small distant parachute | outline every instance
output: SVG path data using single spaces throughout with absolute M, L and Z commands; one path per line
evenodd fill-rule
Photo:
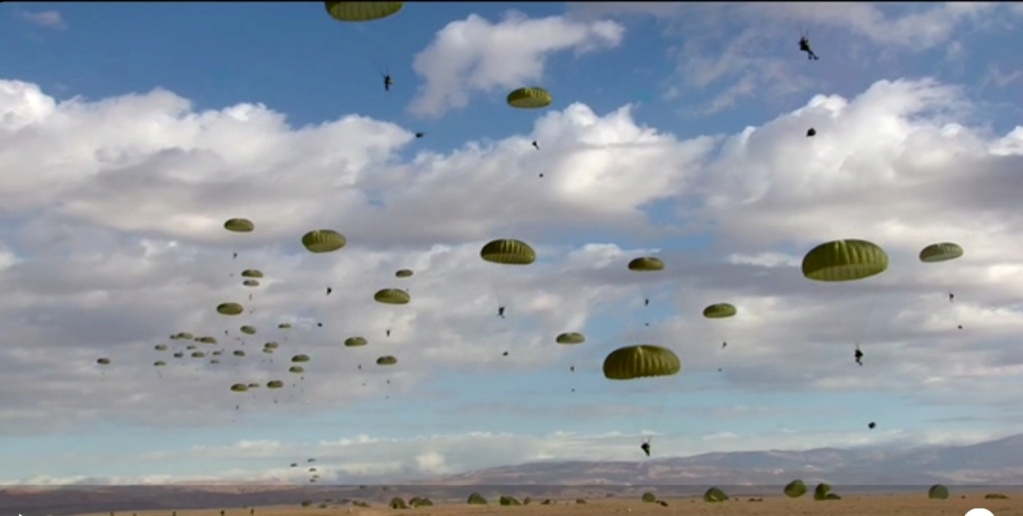
M 364 346 L 368 344 L 368 340 L 360 336 L 352 337 L 347 338 L 344 342 L 344 346 L 349 347 L 359 347 Z
M 194 334 L 187 332 L 180 332 L 170 337 L 173 340 L 189 340 L 194 338 Z
M 248 391 L 248 385 L 243 383 L 236 383 L 236 384 L 231 385 L 230 390 L 234 392 L 244 392 Z
M 260 285 L 259 281 L 252 279 L 247 279 L 242 282 L 242 285 L 248 287 L 256 287 Z
M 648 377 L 671 376 L 678 374 L 681 370 L 681 362 L 677 355 L 669 349 L 654 345 L 644 344 L 623 347 L 615 350 L 606 357 L 603 366 L 604 375 L 607 379 L 616 380 L 628 380 Z
M 257 333 L 257 329 L 252 326 L 246 325 L 240 327 L 240 331 L 245 334 L 248 335 L 253 335 Z
M 507 102 L 509 106 L 522 109 L 533 109 L 546 107 L 550 105 L 553 99 L 551 94 L 545 89 L 538 87 L 524 87 L 512 91 L 507 96 Z
M 238 303 L 230 302 L 222 303 L 216 307 L 216 311 L 221 314 L 231 316 L 241 315 L 244 311 L 244 307 Z
M 195 341 L 198 342 L 206 344 L 217 344 L 217 341 L 218 342 L 216 338 L 211 336 L 201 336 L 203 337 L 196 338 Z
M 388 355 L 379 357 L 376 361 L 377 366 L 388 366 L 397 364 L 397 358 L 393 356 Z
M 250 383 L 249 382 L 248 387 L 251 389 L 259 388 L 262 386 L 258 383 L 254 382 Z
M 663 261 L 654 257 L 639 257 L 631 260 L 628 264 L 628 270 L 643 272 L 650 271 L 662 271 L 665 267 Z
M 882 248 L 868 241 L 853 239 L 829 241 L 814 248 L 805 255 L 802 264 L 803 276 L 814 281 L 833 282 L 841 282 L 865 279 L 883 272 L 888 268 L 888 256 Z
M 277 342 L 273 341 L 269 342 L 264 343 L 264 348 L 271 349 L 276 349 L 280 346 Z
M 267 383 L 267 388 L 274 389 L 278 389 L 283 387 L 285 383 L 279 380 L 272 380 Z
M 304 368 L 300 366 L 293 366 L 289 368 L 289 372 L 297 374 L 302 373 L 304 373 Z
M 366 22 L 385 18 L 394 15 L 403 9 L 403 2 L 335 2 L 327 1 L 325 4 L 326 9 L 330 16 L 336 20 L 344 22 Z
M 264 274 L 260 270 L 252 269 L 247 269 L 241 272 L 241 276 L 247 278 L 263 278 Z
M 942 243 L 935 243 L 927 246 L 920 251 L 919 256 L 920 261 L 926 263 L 934 263 L 952 260 L 959 258 L 963 255 L 964 251 L 958 244 L 947 242 Z
M 413 271 L 409 269 L 401 269 L 397 271 L 396 270 L 395 276 L 399 278 L 405 278 L 413 276 Z
M 585 343 L 585 337 L 582 333 L 574 332 L 568 332 L 560 334 L 556 337 L 555 342 L 559 344 L 572 345 Z
M 111 362 L 109 358 L 100 358 L 98 359 L 97 359 L 96 363 L 102 365 L 109 365 Z
M 294 363 L 300 363 L 309 362 L 311 358 L 307 355 L 303 354 L 300 354 L 293 356 L 291 360 Z
M 233 353 L 233 355 L 238 357 L 242 357 L 246 356 L 244 350 L 234 350 Z
M 405 290 L 390 288 L 382 289 L 375 293 L 374 300 L 383 304 L 404 305 L 409 303 L 411 299 L 409 294 Z
M 163 344 L 159 344 L 153 347 L 157 351 L 164 351 L 168 349 L 167 345 Z
M 154 367 L 159 367 L 166 366 L 166 362 L 162 361 L 157 361 L 153 363 Z
M 254 223 L 248 219 L 242 218 L 231 218 L 224 222 L 224 228 L 229 231 L 246 233 L 254 230 Z
M 205 358 L 205 353 L 200 351 L 195 351 L 190 355 L 194 358 Z
M 498 239 L 490 242 L 483 246 L 480 252 L 481 258 L 485 261 L 498 264 L 507 265 L 528 265 L 533 263 L 536 258 L 536 254 L 532 247 L 524 242 L 514 239 Z
M 737 313 L 736 307 L 728 303 L 718 303 L 707 306 L 703 312 L 703 317 L 712 319 L 734 317 Z
M 278 325 L 278 329 L 291 329 L 292 327 L 293 326 L 289 323 L 281 323 Z
M 325 253 L 337 251 L 345 246 L 347 242 L 345 237 L 336 231 L 328 229 L 312 230 L 305 234 L 301 240 L 304 247 L 309 251 L 313 253 Z
M 817 133 L 815 129 L 816 128 L 809 128 L 806 133 L 806 137 L 814 137 Z

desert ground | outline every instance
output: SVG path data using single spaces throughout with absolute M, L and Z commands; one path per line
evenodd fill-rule
M 586 504 L 579 504 L 574 500 L 560 500 L 553 505 L 500 506 L 493 501 L 487 506 L 475 506 L 464 503 L 439 503 L 435 506 L 403 510 L 395 510 L 381 504 L 377 507 L 363 508 L 347 506 L 310 507 L 282 506 L 255 507 L 255 516 L 326 516 L 343 515 L 378 516 L 405 513 L 426 516 L 493 516 L 509 514 L 530 515 L 627 515 L 634 516 L 673 514 L 700 515 L 741 515 L 788 516 L 818 515 L 839 516 L 917 516 L 964 516 L 968 510 L 981 507 L 989 510 L 996 516 L 1023 516 L 1023 492 L 1004 492 L 1010 498 L 1001 500 L 986 500 L 982 492 L 950 497 L 946 500 L 929 500 L 925 493 L 917 494 L 852 495 L 836 501 L 814 501 L 810 496 L 793 500 L 782 496 L 758 497 L 753 499 L 738 497 L 722 503 L 708 503 L 696 498 L 666 498 L 667 506 L 633 500 L 615 499 L 587 500 Z M 114 516 L 171 516 L 171 510 L 154 511 L 118 511 Z M 220 516 L 220 509 L 176 510 L 177 516 Z M 249 516 L 249 509 L 225 508 L 225 516 Z M 81 516 L 109 516 L 109 513 L 95 513 Z

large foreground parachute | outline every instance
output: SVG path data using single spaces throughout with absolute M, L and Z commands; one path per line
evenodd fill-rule
M 827 282 L 841 282 L 865 279 L 883 272 L 888 268 L 888 257 L 884 250 L 875 244 L 864 240 L 850 239 L 827 242 L 819 245 L 806 254 L 802 263 L 802 270 L 804 277 L 813 280 Z
M 603 366 L 604 377 L 613 380 L 629 380 L 648 377 L 671 376 L 678 374 L 681 370 L 681 361 L 675 353 L 666 348 L 648 344 L 622 347 L 610 353 L 605 359 Z
M 946 242 L 942 243 L 935 243 L 927 246 L 920 251 L 919 256 L 920 261 L 926 263 L 934 263 L 947 261 L 956 259 L 961 257 L 964 252 L 961 246 L 954 243 Z
M 538 87 L 523 87 L 510 92 L 507 97 L 507 102 L 509 106 L 521 109 L 534 109 L 546 107 L 551 104 L 553 99 L 551 94 L 545 89 Z

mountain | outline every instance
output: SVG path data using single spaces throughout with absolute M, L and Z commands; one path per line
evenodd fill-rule
M 688 457 L 611 462 L 564 461 L 531 463 L 491 468 L 393 487 L 363 486 L 225 485 L 221 482 L 179 484 L 163 486 L 95 486 L 19 487 L 0 490 L 0 514 L 43 513 L 56 516 L 94 512 L 231 507 L 298 504 L 307 499 L 316 503 L 345 504 L 354 499 L 366 500 L 375 505 L 385 504 L 392 496 L 428 496 L 436 500 L 463 500 L 470 492 L 479 491 L 488 497 L 497 494 L 555 498 L 608 496 L 612 493 L 630 496 L 644 489 L 656 489 L 660 495 L 697 494 L 710 485 L 727 487 L 730 493 L 753 495 L 778 491 L 778 486 L 800 477 L 808 484 L 825 481 L 841 492 L 864 490 L 899 490 L 938 483 L 963 486 L 1018 486 L 1023 478 L 1023 434 L 991 441 L 965 446 L 925 446 L 908 449 L 876 447 L 848 449 L 825 448 L 802 451 L 765 451 L 710 453 Z

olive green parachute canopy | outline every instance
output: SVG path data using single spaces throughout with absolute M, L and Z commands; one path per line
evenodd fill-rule
M 293 356 L 291 360 L 294 363 L 300 363 L 309 362 L 311 358 L 307 355 L 303 354 L 300 354 Z
M 238 384 L 233 384 L 230 388 L 231 391 L 238 392 L 244 392 L 248 391 L 248 387 L 247 384 L 241 383 L 236 383 Z
M 187 347 L 186 345 L 186 350 L 193 350 L 197 349 L 197 346 L 193 345 L 188 345 Z
M 176 358 L 183 358 L 184 354 L 183 352 L 176 352 L 172 355 Z
M 585 342 L 585 337 L 583 334 L 576 332 L 567 332 L 559 335 L 555 338 L 556 343 L 569 345 L 576 344 L 580 344 Z
M 264 348 L 271 349 L 275 349 L 279 347 L 279 346 L 278 342 L 272 341 L 264 344 Z
M 283 387 L 285 383 L 279 380 L 272 380 L 267 383 L 267 388 L 274 389 L 278 389 Z
M 949 495 L 949 491 L 947 487 L 943 485 L 939 484 L 935 484 L 929 488 L 928 495 L 929 499 L 938 499 L 942 500 L 947 499 Z
M 386 304 L 403 305 L 408 304 L 411 299 L 409 294 L 402 289 L 387 288 L 386 289 L 382 289 L 375 293 L 374 300 L 380 303 Z
M 220 356 L 222 353 L 222 351 L 218 350 L 217 351 L 213 351 L 212 354 L 214 356 Z
M 289 372 L 299 374 L 297 373 L 302 373 L 304 372 L 304 368 L 300 366 L 293 366 L 289 368 Z
M 481 258 L 488 262 L 505 265 L 528 265 L 533 263 L 536 258 L 536 253 L 527 243 L 514 239 L 498 239 L 490 242 L 484 245 L 480 252 Z
M 157 361 L 152 364 L 156 367 L 166 366 L 166 363 L 163 361 Z
M 650 271 L 661 271 L 665 268 L 664 264 L 660 259 L 653 257 L 639 257 L 631 260 L 628 264 L 628 270 L 643 272 Z
M 347 338 L 344 342 L 344 346 L 349 347 L 358 347 L 367 345 L 369 343 L 364 337 L 359 336 Z
M 242 350 L 234 350 L 233 353 L 233 355 L 239 357 L 243 357 L 246 355 L 244 351 Z
M 304 247 L 309 251 L 313 253 L 325 253 L 337 251 L 345 246 L 347 242 L 345 237 L 336 231 L 328 229 L 312 230 L 305 234 L 301 239 Z
M 293 467 L 297 467 L 298 464 L 296 463 L 291 463 L 291 465 L 289 466 Z
M 386 356 L 381 356 L 376 360 L 376 364 L 380 366 L 384 366 L 395 365 L 397 362 L 397 358 L 393 356 L 388 355 Z
M 799 498 L 807 493 L 808 489 L 804 482 L 800 479 L 796 479 L 786 485 L 783 489 L 785 495 L 791 498 Z
M 405 278 L 413 276 L 413 271 L 409 269 L 401 269 L 397 271 L 396 270 L 395 276 L 399 278 Z
M 252 382 L 254 383 L 249 383 L 248 386 L 250 389 L 259 388 L 262 386 L 258 383 Z
M 164 351 L 168 349 L 167 345 L 163 344 L 159 344 L 153 347 L 157 351 Z
M 289 323 L 281 323 L 278 325 L 278 329 L 291 329 L 292 327 L 293 326 Z
M 947 242 L 942 243 L 935 243 L 927 246 L 919 252 L 919 260 L 926 263 L 933 263 L 946 261 L 956 259 L 963 255 L 963 250 L 958 244 Z
M 827 282 L 838 282 L 858 280 L 864 279 L 884 272 L 888 266 L 888 257 L 884 250 L 875 244 L 867 241 L 854 239 L 830 241 L 819 245 L 807 253 L 802 262 L 802 272 L 805 277 L 812 280 Z
M 243 218 L 231 218 L 224 222 L 224 228 L 229 231 L 236 232 L 250 232 L 254 230 L 254 225 L 250 220 Z
M 260 285 L 260 283 L 256 280 L 251 279 L 247 279 L 242 282 L 242 285 L 248 287 L 256 287 Z
M 259 270 L 251 269 L 247 269 L 241 272 L 241 276 L 247 278 L 263 278 L 264 274 Z
M 252 326 L 246 325 L 240 327 L 240 331 L 245 334 L 250 335 L 257 334 L 257 330 Z
M 197 338 L 194 341 L 206 344 L 217 344 L 217 341 L 218 342 L 216 338 L 211 336 L 205 336 Z
M 728 303 L 718 303 L 707 306 L 703 311 L 704 317 L 712 319 L 734 317 L 737 313 L 736 307 Z
M 704 501 L 709 502 L 724 502 L 728 500 L 728 495 L 724 491 L 717 487 L 711 487 L 704 493 L 703 497 Z
M 189 340 L 194 338 L 194 334 L 187 332 L 180 332 L 175 335 L 171 337 L 171 339 L 178 340 L 178 339 Z
M 96 362 L 101 365 L 109 365 L 111 362 L 109 358 L 98 358 Z
M 244 311 L 244 307 L 237 303 L 229 302 L 227 303 L 223 303 L 217 306 L 216 309 L 217 312 L 224 315 L 234 316 L 242 314 Z
M 677 374 L 681 369 L 681 362 L 675 353 L 665 347 L 647 344 L 622 347 L 613 351 L 605 358 L 603 369 L 605 377 L 612 380 L 627 380 L 647 377 L 670 376 Z
M 195 351 L 190 355 L 194 358 L 203 358 L 206 356 L 204 352 L 199 351 Z
M 330 16 L 338 21 L 349 22 L 363 22 L 381 19 L 391 16 L 399 12 L 403 7 L 403 2 L 329 2 L 325 2 L 326 9 Z
M 522 109 L 533 109 L 546 107 L 550 105 L 553 99 L 551 94 L 545 89 L 538 87 L 523 87 L 510 92 L 507 97 L 507 102 L 509 106 Z

